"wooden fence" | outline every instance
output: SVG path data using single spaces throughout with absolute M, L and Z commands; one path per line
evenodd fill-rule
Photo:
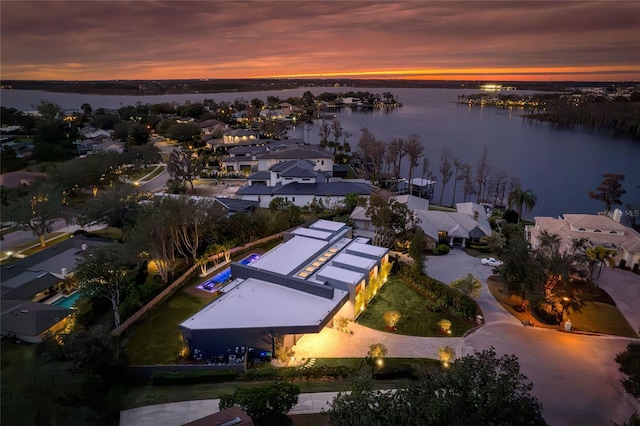
M 191 279 L 196 271 L 200 269 L 200 266 L 196 264 L 191 267 L 182 275 L 144 306 L 125 321 L 117 328 L 111 332 L 112 336 L 117 337 L 122 335 L 129 327 L 155 307 L 161 302 L 167 299 L 183 286 L 187 282 Z M 285 232 L 280 232 L 260 239 L 241 246 L 234 247 L 230 251 L 231 256 L 250 250 L 252 248 L 282 237 Z M 219 253 L 209 257 L 206 261 L 212 261 L 217 258 L 218 260 L 224 257 L 224 253 Z M 218 269 L 227 264 L 225 263 L 221 265 L 218 265 Z

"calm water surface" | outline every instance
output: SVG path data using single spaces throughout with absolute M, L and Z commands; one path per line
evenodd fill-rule
M 529 122 L 520 117 L 520 111 L 485 107 L 471 107 L 456 104 L 458 95 L 477 93 L 471 90 L 435 89 L 373 89 L 360 88 L 353 89 L 378 93 L 390 91 L 403 103 L 403 107 L 390 110 L 360 111 L 348 108 L 335 112 L 345 129 L 354 135 L 348 140 L 354 149 L 360 137 L 360 128 L 366 127 L 380 140 L 387 142 L 394 137 L 406 137 L 413 133 L 419 134 L 438 181 L 438 164 L 443 148 L 449 148 L 453 156 L 475 165 L 484 147 L 488 148 L 491 167 L 504 169 L 508 174 L 519 177 L 523 188 L 532 190 L 538 197 L 538 202 L 531 215 L 555 216 L 564 213 L 594 213 L 603 209 L 603 204 L 588 199 L 588 193 L 599 185 L 602 173 L 613 172 L 627 175 L 622 187 L 628 191 L 623 197 L 625 203 L 640 203 L 640 142 L 578 129 L 559 129 L 547 123 Z M 323 92 L 345 92 L 350 89 L 328 87 L 266 92 L 249 92 L 151 96 L 110 96 L 52 93 L 37 91 L 1 90 L 0 105 L 31 111 L 44 99 L 58 104 L 67 109 L 78 109 L 85 102 L 96 108 L 117 108 L 139 102 L 146 103 L 200 101 L 207 99 L 231 102 L 238 98 L 249 100 L 256 98 L 264 99 L 271 94 L 283 100 L 291 96 L 299 96 L 308 89 L 316 95 Z M 308 131 L 299 125 L 295 130 L 295 136 L 315 143 L 319 141 L 317 122 Z M 446 205 L 452 201 L 453 179 L 446 186 L 443 200 Z M 439 201 L 441 188 L 438 183 L 433 201 Z M 455 201 L 463 200 L 459 190 Z M 420 175 L 421 164 L 413 174 Z M 405 176 L 409 173 L 405 164 L 403 170 Z

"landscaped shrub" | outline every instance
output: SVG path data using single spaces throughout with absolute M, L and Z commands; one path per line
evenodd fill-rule
M 439 244 L 434 248 L 433 253 L 439 255 L 443 255 L 448 254 L 450 250 L 450 246 L 446 244 Z
M 152 386 L 173 385 L 187 385 L 207 383 L 219 383 L 236 380 L 238 377 L 238 372 L 231 370 L 211 370 L 189 371 L 182 371 L 174 372 L 157 370 L 152 373 Z
M 225 394 L 220 397 L 219 409 L 222 410 L 238 405 L 252 418 L 256 425 L 271 424 L 283 424 L 276 422 L 284 420 L 287 412 L 298 402 L 298 396 L 300 392 L 300 388 L 294 384 L 278 381 L 278 382 L 267 384 L 263 386 L 248 388 L 237 388 L 233 394 Z
M 466 296 L 461 296 L 460 292 L 451 288 L 448 286 L 423 275 L 418 278 L 414 277 L 409 266 L 403 264 L 397 274 L 402 279 L 407 283 L 417 289 L 431 300 L 426 303 L 427 309 L 434 311 L 433 307 L 437 306 L 442 310 L 448 311 L 451 315 L 461 319 L 469 320 L 473 320 L 475 316 L 477 307 L 476 303 Z
M 301 379 L 340 378 L 347 378 L 352 373 L 352 369 L 346 366 L 316 366 L 303 368 L 293 367 L 275 368 L 270 366 L 263 368 L 258 368 L 247 370 L 244 375 L 244 379 L 248 381 L 259 380 L 269 380 L 286 379 L 290 380 Z

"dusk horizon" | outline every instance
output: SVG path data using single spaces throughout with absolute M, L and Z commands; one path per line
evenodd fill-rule
M 2 1 L 1 80 L 58 80 L 69 81 L 314 78 L 475 81 L 640 81 L 640 43 L 637 36 L 640 8 L 637 2 L 622 1 L 610 2 L 439 2 L 431 1 L 371 2 L 339 1 L 320 4 L 254 1 L 238 2 L 102 1 L 78 4 L 70 1 Z

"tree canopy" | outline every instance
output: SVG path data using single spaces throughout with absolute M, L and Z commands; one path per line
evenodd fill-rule
M 466 426 L 486 424 L 497 425 L 547 425 L 542 416 L 542 404 L 530 393 L 533 387 L 521 373 L 516 355 L 497 356 L 495 350 L 491 348 L 458 359 L 446 369 L 434 367 L 426 370 L 406 388 L 391 392 L 373 390 L 370 374 L 363 372 L 353 379 L 350 392 L 337 395 L 328 411 L 332 424 L 337 426 L 406 425 L 451 425 Z

